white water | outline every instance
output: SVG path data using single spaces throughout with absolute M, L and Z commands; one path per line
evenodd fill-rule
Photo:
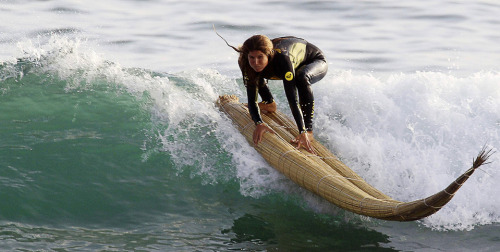
M 500 85 L 500 73 L 482 72 L 465 77 L 433 72 L 421 72 L 410 74 L 392 74 L 385 78 L 364 74 L 355 74 L 350 71 L 331 71 L 324 79 L 313 86 L 317 103 L 315 126 L 316 138 L 332 150 L 350 167 L 374 186 L 397 200 L 410 201 L 426 197 L 443 189 L 472 165 L 473 159 L 485 144 L 494 149 L 500 145 Z M 186 165 L 197 166 L 196 174 L 203 176 L 206 183 L 216 183 L 234 179 L 239 181 L 242 195 L 256 197 L 277 191 L 300 195 L 317 211 L 334 213 L 338 211 L 328 203 L 301 189 L 268 166 L 265 162 L 218 110 L 214 104 L 219 94 L 236 94 L 244 99 L 245 95 L 242 85 L 236 80 L 220 74 L 217 70 L 200 69 L 178 73 L 169 77 L 154 77 L 145 71 L 132 72 L 118 65 L 108 63 L 84 42 L 71 40 L 58 36 L 53 36 L 48 43 L 39 47 L 27 41 L 18 45 L 28 58 L 41 64 L 40 70 L 54 73 L 65 79 L 73 79 L 73 84 L 67 89 L 84 88 L 94 88 L 86 86 L 98 77 L 116 84 L 139 98 L 145 93 L 150 97 L 149 108 L 156 123 L 168 126 L 156 135 L 162 143 L 163 150 L 171 153 L 181 172 Z M 499 177 L 496 167 L 500 161 L 498 155 L 493 155 L 490 164 L 477 171 L 448 205 L 436 214 L 422 221 L 431 228 L 460 230 L 500 221 L 500 201 L 494 195 L 500 194 L 500 188 L 495 182 Z M 228 151 L 237 170 L 213 170 L 222 151 Z M 289 114 L 280 81 L 271 81 L 270 86 L 278 101 L 279 109 Z
M 350 167 L 374 186 L 397 200 L 411 201 L 429 196 L 442 190 L 470 167 L 472 162 L 484 145 L 495 149 L 500 143 L 498 132 L 500 117 L 500 87 L 494 87 L 500 80 L 500 73 L 480 73 L 461 78 L 441 73 L 423 73 L 390 75 L 386 80 L 367 75 L 356 75 L 348 71 L 332 72 L 322 81 L 313 87 L 317 103 L 315 133 L 317 139 L 325 144 L 333 151 Z M 423 221 L 425 225 L 438 229 L 470 229 L 479 224 L 488 224 L 500 221 L 500 202 L 494 195 L 500 194 L 500 188 L 495 182 L 499 177 L 497 169 L 499 160 L 496 154 L 491 157 L 492 163 L 481 168 L 458 192 L 451 202 L 439 212 Z M 272 176 L 255 174 L 259 168 L 266 165 L 249 163 L 248 153 L 237 157 L 239 173 L 243 176 L 242 182 L 245 188 L 246 183 L 258 188 L 280 188 L 284 186 L 293 192 L 295 188 L 271 172 Z M 286 110 L 286 101 L 281 93 L 279 109 Z M 312 208 L 322 209 L 326 203 L 322 202 Z M 278 82 L 270 85 L 282 85 Z

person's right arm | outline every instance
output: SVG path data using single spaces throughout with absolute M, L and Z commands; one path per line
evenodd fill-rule
M 258 99 L 258 88 L 254 85 L 247 85 L 246 88 L 247 92 L 248 104 L 249 113 L 250 113 L 252 119 L 256 125 L 263 123 L 259 108 L 257 103 Z
M 258 97 L 258 88 L 254 85 L 247 85 L 246 88 L 247 88 L 248 106 L 249 111 L 252 118 L 252 119 L 256 125 L 256 128 L 253 133 L 253 141 L 256 145 L 262 141 L 263 133 L 268 132 L 275 133 L 272 129 L 267 126 L 267 124 L 263 123 L 259 108 L 257 101 Z

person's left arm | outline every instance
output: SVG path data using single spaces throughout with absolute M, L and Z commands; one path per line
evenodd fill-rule
M 313 149 L 311 143 L 312 138 L 309 136 L 305 126 L 304 119 L 299 103 L 297 89 L 296 85 L 295 70 L 292 64 L 289 59 L 287 59 L 283 69 L 283 81 L 285 93 L 293 116 L 296 122 L 299 132 L 299 136 L 295 139 L 292 142 L 297 144 L 297 148 L 304 147 L 308 151 L 314 154 L 316 154 Z
M 288 57 L 284 56 L 281 60 L 283 61 L 282 64 L 281 74 L 282 76 L 285 93 L 293 116 L 298 128 L 299 132 L 302 133 L 306 131 L 305 125 L 302 112 L 300 108 L 298 97 L 297 89 L 296 87 L 295 70 L 293 66 Z

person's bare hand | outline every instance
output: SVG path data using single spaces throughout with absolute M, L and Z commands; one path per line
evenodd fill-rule
M 255 145 L 256 145 L 262 141 L 262 136 L 263 138 L 264 133 L 269 132 L 274 134 L 275 133 L 267 124 L 263 123 L 262 124 L 258 124 L 255 129 L 253 135 L 253 141 Z
M 312 146 L 311 142 L 314 140 L 312 132 L 304 132 L 291 141 L 292 143 L 297 144 L 297 149 L 299 149 L 302 147 L 313 154 L 317 154 L 316 153 L 312 147 Z

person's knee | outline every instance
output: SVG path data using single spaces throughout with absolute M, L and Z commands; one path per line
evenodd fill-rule
M 314 74 L 309 75 L 309 82 L 312 84 L 317 82 L 322 79 L 326 76 L 328 70 L 328 66 L 326 63 L 326 61 L 322 61 L 316 65 L 314 71 L 315 69 Z
M 302 83 L 305 85 L 310 85 L 315 83 L 323 78 L 326 74 L 328 70 L 328 66 L 325 61 L 318 61 L 314 63 L 306 66 L 300 69 L 296 73 L 296 80 L 298 83 Z

